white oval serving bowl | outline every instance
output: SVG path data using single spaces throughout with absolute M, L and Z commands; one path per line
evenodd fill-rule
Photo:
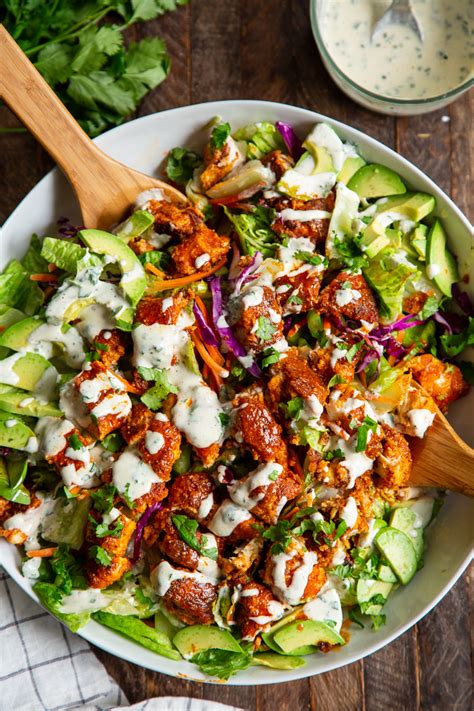
M 204 140 L 203 126 L 215 115 L 220 115 L 235 128 L 250 123 L 263 120 L 289 122 L 303 137 L 317 121 L 328 121 L 342 137 L 355 143 L 366 160 L 380 162 L 398 172 L 411 188 L 432 193 L 437 199 L 437 214 L 442 218 L 450 236 L 450 246 L 457 255 L 463 274 L 472 264 L 471 252 L 472 244 L 470 224 L 445 193 L 419 170 L 405 159 L 377 141 L 350 127 L 314 112 L 278 103 L 233 100 L 183 107 L 147 116 L 125 124 L 106 133 L 96 140 L 97 144 L 114 158 L 151 175 L 157 175 L 168 150 L 175 146 L 184 145 L 201 150 Z M 261 667 L 253 667 L 232 677 L 228 683 L 235 685 L 254 685 L 289 681 L 329 671 L 361 659 L 388 644 L 408 629 L 435 606 L 450 589 L 466 568 L 472 556 L 472 522 L 474 518 L 474 502 L 460 495 L 449 495 L 435 523 L 427 532 L 427 547 L 424 567 L 406 588 L 399 588 L 390 598 L 386 606 L 387 624 L 377 631 L 351 629 L 350 643 L 338 652 L 306 656 L 306 666 L 295 670 L 279 671 Z M 22 258 L 31 234 L 55 234 L 56 219 L 63 214 L 79 224 L 80 216 L 72 190 L 56 168 L 42 179 L 19 205 L 6 222 L 1 233 L 2 250 L 0 269 L 12 258 Z M 90 622 L 78 633 L 85 639 L 111 654 L 144 667 L 173 676 L 201 681 L 217 681 L 208 678 L 188 661 L 177 662 L 161 657 L 95 622 Z M 16 549 L 0 538 L 0 562 L 7 572 L 30 597 L 37 600 L 29 582 L 21 576 L 18 566 L 20 558 Z M 473 392 L 470 397 L 456 403 L 450 417 L 458 432 L 467 439 L 474 398 Z

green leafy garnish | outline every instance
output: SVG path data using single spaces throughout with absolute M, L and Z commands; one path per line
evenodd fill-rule
M 193 176 L 194 171 L 202 162 L 201 157 L 194 152 L 182 147 L 175 147 L 169 152 L 166 165 L 166 173 L 169 179 L 180 185 L 185 185 Z
M 420 318 L 424 320 L 428 319 L 430 317 L 434 314 L 439 310 L 440 303 L 439 299 L 435 296 L 429 296 L 425 302 L 419 314 Z
M 8 459 L 0 459 L 0 497 L 9 501 L 25 505 L 30 504 L 30 495 L 23 484 L 28 470 L 28 462 L 24 459 L 20 460 Z
M 129 615 L 118 615 L 100 611 L 92 614 L 93 619 L 106 626 L 133 640 L 156 653 L 178 661 L 181 657 L 178 651 L 172 647 L 169 637 L 164 633 L 157 629 L 148 625 L 136 617 Z
M 330 388 L 336 385 L 343 384 L 347 382 L 340 374 L 335 374 L 330 380 L 328 384 L 328 388 Z
M 247 669 L 253 660 L 251 654 L 244 652 L 234 652 L 226 650 L 214 649 L 209 649 L 198 653 L 191 657 L 191 662 L 197 664 L 202 672 L 211 676 L 215 676 L 226 681 L 231 676 L 239 671 Z
M 221 424 L 224 428 L 227 427 L 230 422 L 230 415 L 224 412 L 220 412 L 219 415 L 219 419 L 221 423 Z
M 302 411 L 304 407 L 304 401 L 302 397 L 296 397 L 284 403 L 280 403 L 279 407 L 284 413 L 286 418 L 289 419 L 298 420 Z
M 327 267 L 327 262 L 326 258 L 318 254 L 316 254 L 306 251 L 295 251 L 295 258 L 311 265 L 317 266 L 321 264 Z
M 94 516 L 89 515 L 89 521 L 94 529 L 94 533 L 97 538 L 102 538 L 108 536 L 116 538 L 120 537 L 120 535 L 123 529 L 123 524 L 119 517 L 114 521 L 110 525 L 102 522 L 98 523 L 93 517 Z
M 118 432 L 112 432 L 105 437 L 102 441 L 102 446 L 110 452 L 114 453 L 120 450 L 124 444 L 124 440 Z
M 362 425 L 359 427 L 357 435 L 356 452 L 363 452 L 366 450 L 369 432 L 375 433 L 377 429 L 377 422 L 371 418 L 366 416 L 363 421 Z
M 76 451 L 77 451 L 83 448 L 84 446 L 78 435 L 79 434 L 74 433 L 68 437 L 68 443 L 71 448 Z
M 225 213 L 238 235 L 243 254 L 252 255 L 257 251 L 261 252 L 265 257 L 270 257 L 274 256 L 276 250 L 280 245 L 280 237 L 270 228 L 273 222 L 276 214 L 274 209 L 256 205 L 250 213 L 243 213 L 233 214 L 229 209 L 224 208 Z
M 111 484 L 106 484 L 94 491 L 91 491 L 90 495 L 92 499 L 94 508 L 99 512 L 105 513 L 109 513 L 113 507 L 115 498 L 118 492 L 115 486 Z
M 279 361 L 281 356 L 280 352 L 270 346 L 269 348 L 264 349 L 263 353 L 262 364 L 261 362 L 262 368 L 266 368 L 275 363 Z
M 172 521 L 176 528 L 181 539 L 194 550 L 200 554 L 213 560 L 217 560 L 218 554 L 218 550 L 216 547 L 212 548 L 206 548 L 208 541 L 208 537 L 202 534 L 200 540 L 197 538 L 196 533 L 199 527 L 198 522 L 182 514 L 174 514 L 172 517 Z
M 277 329 L 277 327 L 272 323 L 270 319 L 264 316 L 259 316 L 257 323 L 257 327 L 255 331 L 258 338 L 262 341 L 267 341 L 273 336 Z
M 468 346 L 474 345 L 474 318 L 470 316 L 468 326 L 462 332 L 455 334 L 443 334 L 440 338 L 444 351 L 448 357 L 454 357 L 458 355 Z
M 137 107 L 142 98 L 164 80 L 169 72 L 170 62 L 164 42 L 159 37 L 148 37 L 137 43 L 124 44 L 124 31 L 137 22 L 153 19 L 188 2 L 186 0 L 103 0 L 98 3 L 81 3 L 70 0 L 60 0 L 56 2 L 6 2 L 0 12 L 0 19 L 30 59 L 89 135 L 95 136 L 107 129 L 123 122 Z M 111 12 L 119 24 L 103 24 L 102 20 Z
M 68 594 L 74 589 L 78 588 L 83 589 L 87 587 L 87 583 L 79 563 L 71 553 L 68 546 L 60 544 L 49 561 L 53 575 L 52 580 L 57 590 L 61 593 Z
M 141 401 L 148 407 L 153 410 L 158 410 L 161 406 L 163 402 L 170 393 L 178 393 L 178 388 L 169 382 L 167 374 L 165 370 L 156 369 L 140 368 L 139 371 L 143 378 L 155 381 L 155 385 L 148 390 L 141 398 Z
M 107 567 L 111 565 L 112 561 L 112 556 L 101 546 L 96 545 L 89 548 L 89 556 L 99 564 Z
M 215 149 L 219 150 L 223 147 L 231 132 L 231 128 L 229 123 L 226 122 L 216 125 L 212 131 L 210 140 L 211 146 Z

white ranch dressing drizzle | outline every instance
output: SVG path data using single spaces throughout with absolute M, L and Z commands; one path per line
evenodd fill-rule
M 163 561 L 151 572 L 150 579 L 153 588 L 160 597 L 164 597 L 168 591 L 173 582 L 184 579 L 190 579 L 201 585 L 207 584 L 210 582 L 204 574 L 198 571 L 191 571 L 174 568 L 167 561 Z
M 141 324 L 133 330 L 132 335 L 134 346 L 133 364 L 137 367 L 169 369 L 176 353 L 183 347 L 187 340 L 187 334 L 177 325 L 156 323 L 148 326 Z
M 161 481 L 157 474 L 141 459 L 136 451 L 132 448 L 127 448 L 112 465 L 113 477 L 113 482 L 120 494 L 126 494 L 131 500 L 135 500 L 148 493 L 151 489 L 153 485 Z
M 14 365 L 22 358 L 24 357 L 24 353 L 16 353 L 0 361 L 0 382 L 7 385 L 17 385 L 20 379 L 17 373 L 13 369 Z
M 54 344 L 61 344 L 64 348 L 64 358 L 67 364 L 75 368 L 80 368 L 85 358 L 84 343 L 82 338 L 74 327 L 70 327 L 63 331 L 61 325 L 52 323 L 43 323 L 31 332 L 28 338 L 27 351 L 41 355 L 48 360 L 53 357 L 55 353 Z
M 303 608 L 303 612 L 307 619 L 318 621 L 330 621 L 335 623 L 334 629 L 339 632 L 342 625 L 343 617 L 341 603 L 339 595 L 335 589 L 326 584 L 317 596 L 312 600 L 306 603 Z
M 416 437 L 423 438 L 427 430 L 433 422 L 436 414 L 427 409 L 415 409 L 408 411 L 407 415 L 410 422 L 413 427 L 414 431 Z
M 148 452 L 152 455 L 156 454 L 162 449 L 165 444 L 164 436 L 159 432 L 148 430 L 145 436 L 145 447 Z
M 26 550 L 38 549 L 40 546 L 37 538 L 44 522 L 48 517 L 54 514 L 55 502 L 49 495 L 41 492 L 35 492 L 35 496 L 40 500 L 40 505 L 35 508 L 30 508 L 25 511 L 15 514 L 3 522 L 3 528 L 7 530 L 13 530 L 18 529 L 26 535 L 27 539 L 24 545 Z
M 345 521 L 348 529 L 350 529 L 354 527 L 357 521 L 358 516 L 358 512 L 356 500 L 350 495 L 347 500 L 345 505 L 340 514 L 340 518 Z
M 336 448 L 341 449 L 344 454 L 344 458 L 339 462 L 347 470 L 349 477 L 349 481 L 346 488 L 350 489 L 354 486 L 356 479 L 368 471 L 372 469 L 373 464 L 373 460 L 368 457 L 364 452 L 356 452 L 355 449 L 357 438 L 353 438 L 347 442 L 338 438 Z
M 305 222 L 315 220 L 329 219 L 332 213 L 324 210 L 297 210 L 289 208 L 286 208 L 276 215 L 283 221 L 292 221 Z
M 39 419 L 36 425 L 35 432 L 39 442 L 39 448 L 46 458 L 50 458 L 55 456 L 64 449 L 67 445 L 66 435 L 71 434 L 74 429 L 74 425 L 66 419 L 57 418 L 49 416 L 46 416 Z
M 110 599 L 99 590 L 94 588 L 89 588 L 85 590 L 73 590 L 70 594 L 63 598 L 59 611 L 63 614 L 79 614 L 85 612 L 94 612 L 107 607 L 110 603 Z
M 273 586 L 279 597 L 292 606 L 299 604 L 303 598 L 309 577 L 318 559 L 316 553 L 311 551 L 304 551 L 302 555 L 302 562 L 292 575 L 290 586 L 286 581 L 286 564 L 293 558 L 300 553 L 296 548 L 287 552 L 282 552 L 272 556 L 273 568 Z
M 113 415 L 122 418 L 126 417 L 130 412 L 132 406 L 130 398 L 127 393 L 116 393 L 107 395 L 91 410 L 91 414 L 98 419 L 109 415 Z
M 335 301 L 338 307 L 342 307 L 354 301 L 357 301 L 361 299 L 361 293 L 355 289 L 349 288 L 335 290 Z
M 229 496 L 234 502 L 246 510 L 250 510 L 254 507 L 267 495 L 265 490 L 256 494 L 252 498 L 251 494 L 257 488 L 264 487 L 264 489 L 276 482 L 270 478 L 272 475 L 277 478 L 283 470 L 282 465 L 272 462 L 268 462 L 259 466 L 244 479 L 237 481 L 228 487 Z
M 261 615 L 253 617 L 248 618 L 255 623 L 260 626 L 264 626 L 269 624 L 282 618 L 286 610 L 285 606 L 281 603 L 277 601 L 272 600 L 268 603 L 267 607 L 268 615 Z
M 251 518 L 251 514 L 245 509 L 237 505 L 228 498 L 219 507 L 211 520 L 206 526 L 215 534 L 220 537 L 226 537 L 230 535 L 239 524 Z
M 91 304 L 83 309 L 80 313 L 80 320 L 75 326 L 82 336 L 91 342 L 103 331 L 109 331 L 114 329 L 114 325 L 110 311 L 105 304 Z M 103 337 L 106 337 L 105 332 Z
M 388 26 L 371 41 L 371 35 L 374 25 L 390 4 L 390 0 L 357 0 L 337 2 L 327 0 L 320 5 L 319 24 L 323 41 L 329 54 L 339 69 L 360 86 L 379 95 L 399 99 L 418 99 L 439 96 L 467 81 L 472 74 L 472 32 L 469 28 L 469 23 L 472 18 L 472 3 L 468 0 L 453 0 L 449 2 L 412 0 L 413 11 L 424 32 L 425 41 L 421 42 L 410 27 L 394 23 Z
M 257 596 L 259 592 L 258 588 L 249 588 L 241 591 L 240 596 L 241 598 Z
M 209 514 L 214 504 L 214 496 L 212 491 L 208 496 L 201 501 L 197 514 L 199 520 L 201 520 L 206 518 Z

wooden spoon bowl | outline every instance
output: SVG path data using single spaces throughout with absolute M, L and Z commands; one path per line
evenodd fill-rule
M 169 200 L 181 203 L 188 201 L 181 192 L 160 180 L 151 177 L 134 170 L 109 157 L 96 146 L 83 130 L 2 25 L 0 25 L 0 96 L 43 146 L 60 167 L 73 187 L 79 203 L 84 226 L 92 228 L 108 229 L 121 221 L 140 192 L 154 188 L 160 189 Z

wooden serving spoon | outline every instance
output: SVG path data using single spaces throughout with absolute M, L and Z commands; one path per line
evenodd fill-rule
M 152 188 L 160 188 L 172 201 L 182 203 L 187 200 L 182 193 L 163 182 L 140 173 L 112 159 L 101 151 L 84 132 L 4 28 L 0 24 L 0 95 L 61 167 L 76 192 L 85 226 L 106 229 L 119 222 L 140 192 Z M 414 463 L 410 483 L 417 486 L 432 486 L 449 489 L 474 496 L 474 450 L 467 446 L 455 432 L 439 409 L 434 422 L 423 439 L 412 438 L 412 448 Z
M 64 173 L 74 189 L 79 203 L 84 225 L 90 228 L 108 229 L 121 221 L 139 193 L 152 188 L 160 188 L 172 202 L 184 203 L 187 197 L 168 184 L 134 170 L 109 157 L 96 146 L 78 124 L 43 78 L 2 25 L 0 25 L 0 96 L 54 159 Z
M 410 438 L 410 444 L 413 460 L 413 466 L 410 478 L 410 484 L 414 486 L 431 486 L 455 491 L 473 497 L 474 493 L 474 450 L 465 443 L 454 430 L 441 411 L 437 408 L 435 419 L 423 438 Z

